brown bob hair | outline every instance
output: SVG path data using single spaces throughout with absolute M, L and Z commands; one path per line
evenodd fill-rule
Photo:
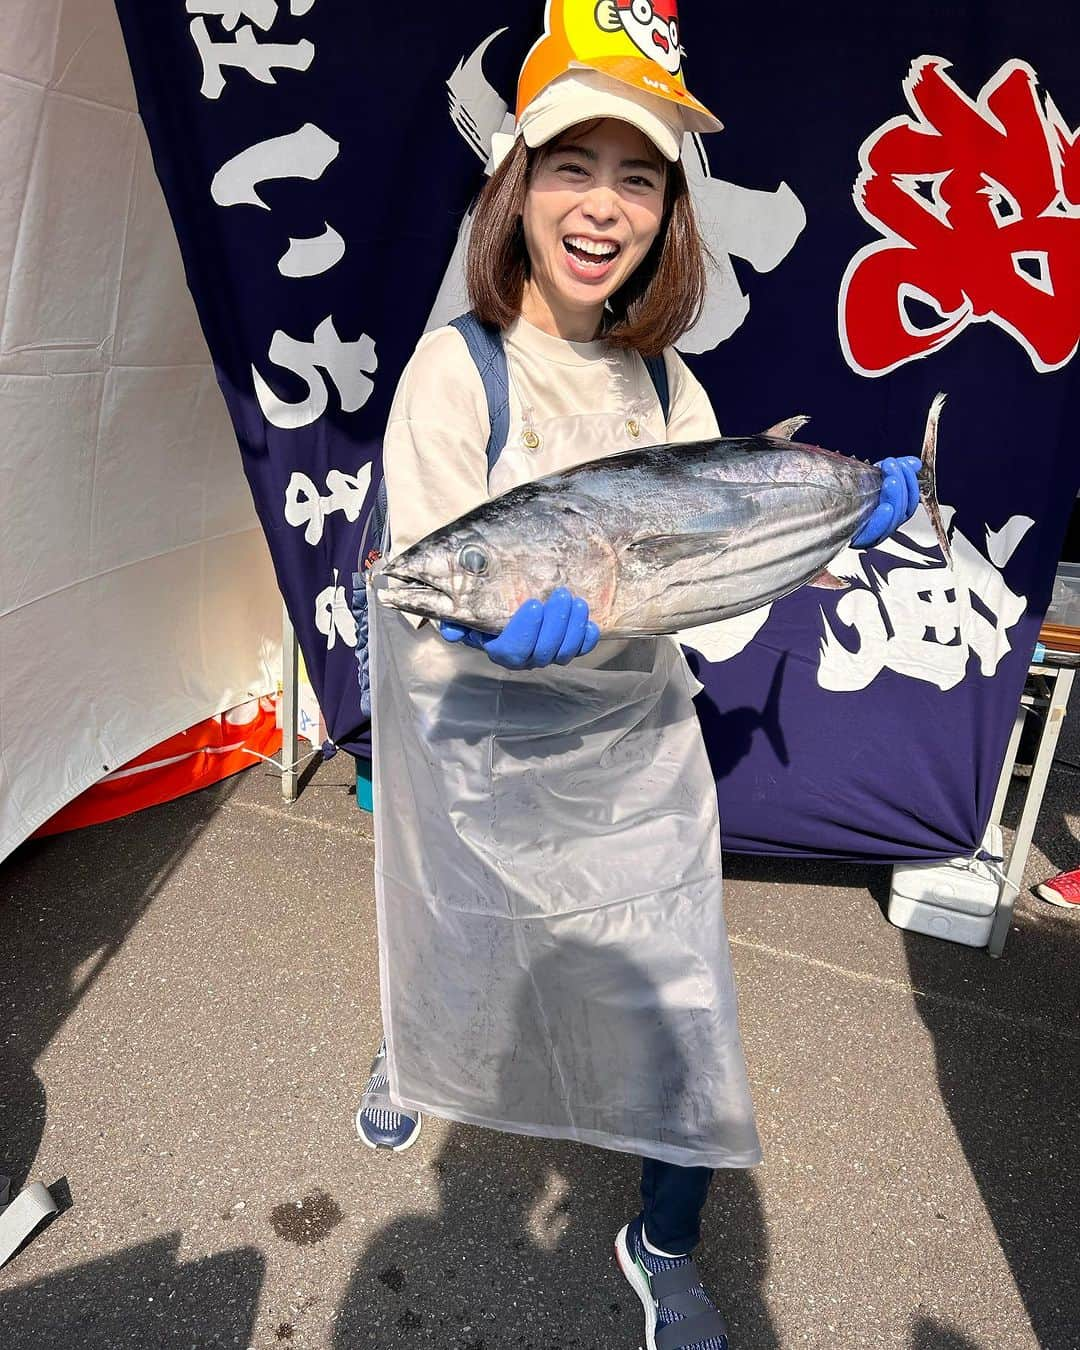
M 632 275 L 608 301 L 600 336 L 617 347 L 634 349 L 644 356 L 656 356 L 683 335 L 698 320 L 705 296 L 707 251 L 699 234 L 682 161 L 667 164 L 663 221 L 655 243 Z M 531 271 L 522 224 L 525 197 L 538 156 L 550 151 L 558 141 L 530 150 L 520 136 L 485 186 L 475 208 L 466 262 L 466 279 L 471 306 L 481 321 L 504 329 L 520 315 L 524 288 Z

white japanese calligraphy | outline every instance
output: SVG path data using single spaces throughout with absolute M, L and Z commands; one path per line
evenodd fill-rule
M 338 584 L 339 572 L 336 567 L 333 571 L 333 584 L 323 589 L 315 599 L 315 624 L 318 631 L 327 637 L 327 651 L 332 650 L 339 636 L 347 646 L 355 647 L 357 643 L 357 626 L 348 604 L 344 587 Z
M 976 655 L 980 674 L 991 677 L 1011 647 L 1007 633 L 1025 613 L 1026 600 L 1009 589 L 1000 570 L 959 531 L 952 532 L 953 568 L 949 569 L 893 537 L 880 546 L 880 551 L 913 565 L 892 567 L 884 576 L 873 567 L 873 555 L 849 551 L 832 565 L 843 575 L 850 575 L 847 559 L 853 559 L 864 583 L 842 596 L 836 604 L 836 619 L 851 632 L 842 638 L 825 612 L 818 681 L 821 687 L 840 692 L 866 688 L 885 669 L 935 685 L 944 692 L 963 681 L 971 655 Z M 1015 517 L 996 535 L 987 530 L 987 544 L 1003 562 L 1001 540 L 1010 540 L 1009 557 L 1033 522 L 1027 517 Z M 922 512 L 904 528 L 904 534 L 932 550 L 934 537 Z M 942 507 L 942 516 L 951 519 L 952 509 Z
M 306 123 L 295 132 L 261 141 L 240 152 L 224 163 L 214 176 L 211 185 L 211 197 L 220 206 L 227 207 L 242 204 L 254 205 L 266 210 L 271 209 L 258 193 L 258 186 L 264 182 L 288 178 L 317 181 L 329 165 L 338 157 L 340 144 L 314 124 Z
M 685 139 L 683 162 L 699 227 L 706 247 L 708 284 L 702 312 L 696 324 L 675 343 L 680 351 L 695 354 L 713 350 L 737 330 L 750 312 L 750 297 L 741 289 L 731 257 L 745 259 L 759 274 L 772 271 L 787 257 L 806 224 L 806 212 L 797 196 L 785 182 L 772 191 L 755 190 L 713 177 L 701 136 L 694 136 Z
M 946 568 L 935 553 L 936 536 L 922 510 L 903 527 L 902 538 L 918 546 L 913 548 L 896 535 L 870 552 L 846 548 L 829 566 L 830 571 L 855 585 L 837 600 L 835 612 L 840 632 L 823 607 L 818 682 L 822 688 L 843 693 L 865 688 L 886 669 L 948 689 L 964 680 L 971 655 L 977 656 L 979 673 L 991 677 L 1011 647 L 1007 634 L 1025 612 L 1026 600 L 1010 591 L 1001 572 L 1034 522 L 1028 517 L 1014 516 L 997 532 L 986 527 L 986 557 L 959 531 L 952 532 L 953 569 Z M 677 638 L 715 664 L 731 659 L 746 648 L 766 623 L 773 606 L 769 604 L 739 617 L 683 631 Z M 892 566 L 885 575 L 874 566 L 874 554 L 885 554 L 910 566 Z M 943 520 L 950 522 L 955 510 L 942 506 Z
M 322 235 L 306 238 L 290 238 L 288 251 L 279 259 L 277 267 L 282 276 L 298 278 L 314 276 L 326 272 L 344 257 L 346 249 L 345 241 L 338 231 L 326 223 Z
M 292 44 L 260 44 L 250 23 L 237 30 L 234 42 L 218 43 L 212 40 L 204 18 L 196 18 L 189 27 L 203 66 L 203 79 L 200 91 L 205 98 L 217 99 L 224 90 L 226 81 L 222 71 L 223 67 L 242 68 L 262 83 L 276 84 L 272 69 L 281 67 L 305 72 L 314 57 L 315 47 L 307 38 Z
M 258 187 L 264 182 L 289 178 L 316 181 L 339 154 L 340 145 L 314 124 L 307 123 L 295 132 L 260 142 L 235 155 L 218 170 L 211 183 L 211 198 L 220 206 L 254 205 L 266 210 L 271 209 L 259 194 Z M 315 237 L 290 238 L 288 251 L 278 260 L 278 270 L 282 275 L 296 278 L 314 276 L 326 272 L 345 256 L 345 239 L 325 221 L 323 232 Z
M 365 334 L 355 341 L 343 341 L 337 333 L 329 315 L 316 328 L 313 341 L 303 342 L 279 330 L 274 333 L 269 352 L 270 361 L 293 372 L 308 384 L 309 396 L 295 403 L 286 402 L 277 396 L 253 365 L 252 370 L 256 394 L 264 416 L 274 425 L 283 429 L 297 429 L 315 422 L 328 407 L 328 389 L 319 369 L 325 370 L 339 390 L 342 410 L 348 412 L 358 411 L 369 398 L 374 386 L 364 372 L 372 373 L 378 368 L 374 341 Z
M 329 315 L 315 329 L 311 342 L 300 340 L 279 329 L 274 332 L 268 352 L 269 360 L 307 384 L 307 396 L 292 404 L 279 397 L 253 364 L 251 368 L 256 397 L 265 418 L 278 429 L 295 430 L 316 422 L 330 405 L 327 378 L 337 387 L 342 412 L 357 412 L 371 395 L 377 362 L 374 340 L 364 333 L 355 341 L 341 340 Z M 315 47 L 307 38 L 293 43 L 259 42 L 254 27 L 266 33 L 280 14 L 278 0 L 186 0 L 187 13 L 199 16 L 188 26 L 202 65 L 201 95 L 216 101 L 226 88 L 226 69 L 242 69 L 261 83 L 276 84 L 275 69 L 306 71 L 314 59 Z M 339 155 L 340 145 L 317 126 L 307 122 L 295 132 L 264 140 L 233 156 L 219 168 L 210 185 L 212 201 L 223 207 L 246 205 L 272 210 L 258 192 L 262 183 L 289 178 L 316 181 Z M 306 473 L 293 471 L 285 491 L 284 516 L 289 526 L 303 527 L 305 541 L 312 546 L 322 541 L 327 519 L 339 510 L 350 523 L 359 519 L 370 485 L 373 467 L 367 463 L 355 475 L 335 469 L 327 472 L 325 496 Z M 339 231 L 324 220 L 321 234 L 288 238 L 288 248 L 276 263 L 279 274 L 293 278 L 313 277 L 325 272 L 343 259 L 347 246 Z M 314 621 L 332 651 L 340 637 L 344 646 L 357 646 L 357 627 L 335 567 L 332 582 L 314 598 Z M 232 41 L 214 41 L 205 18 L 215 19 L 234 36 Z M 290 14 L 307 15 L 316 0 L 289 0 Z
M 335 469 L 328 472 L 326 480 L 327 496 L 321 496 L 309 476 L 298 471 L 293 472 L 286 488 L 284 514 L 285 521 L 294 527 L 305 526 L 304 540 L 312 546 L 321 540 L 326 517 L 340 510 L 348 521 L 353 522 L 358 519 L 369 488 L 372 474 L 371 463 L 361 467 L 356 474 L 348 474 Z

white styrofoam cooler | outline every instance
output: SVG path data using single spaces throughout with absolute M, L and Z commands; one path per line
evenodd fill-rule
M 1080 628 L 1080 563 L 1060 562 L 1057 567 L 1051 601 L 1045 617 L 1045 623 Z
M 987 946 L 999 895 L 1000 881 L 987 865 L 970 857 L 959 857 L 944 862 L 903 864 L 893 867 L 888 916 L 890 922 L 901 928 L 976 947 Z M 999 858 L 1003 855 L 1001 829 L 991 823 L 982 841 L 982 851 Z

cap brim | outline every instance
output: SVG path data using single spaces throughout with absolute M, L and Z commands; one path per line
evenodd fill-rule
M 598 119 L 614 119 L 628 123 L 643 133 L 669 162 L 678 161 L 682 150 L 682 135 L 663 119 L 629 100 L 597 91 L 561 102 L 523 119 L 521 133 L 526 144 L 531 148 L 542 146 L 573 126 Z
M 571 69 L 580 68 L 592 70 L 628 86 L 638 94 L 644 94 L 678 109 L 682 116 L 685 129 L 690 132 L 709 133 L 721 131 L 724 125 L 709 109 L 691 94 L 679 80 L 658 80 L 652 63 L 641 58 L 620 56 L 613 57 L 597 56 L 587 62 L 571 62 Z

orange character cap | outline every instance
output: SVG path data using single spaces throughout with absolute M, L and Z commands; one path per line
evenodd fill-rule
M 639 95 L 644 94 L 671 104 L 681 110 L 683 127 L 690 132 L 720 131 L 722 123 L 687 91 L 682 71 L 682 54 L 676 0 L 572 0 L 547 0 L 544 35 L 534 46 L 525 61 L 518 83 L 517 116 L 519 124 L 527 107 L 551 82 L 572 71 L 591 70 L 627 85 Z

